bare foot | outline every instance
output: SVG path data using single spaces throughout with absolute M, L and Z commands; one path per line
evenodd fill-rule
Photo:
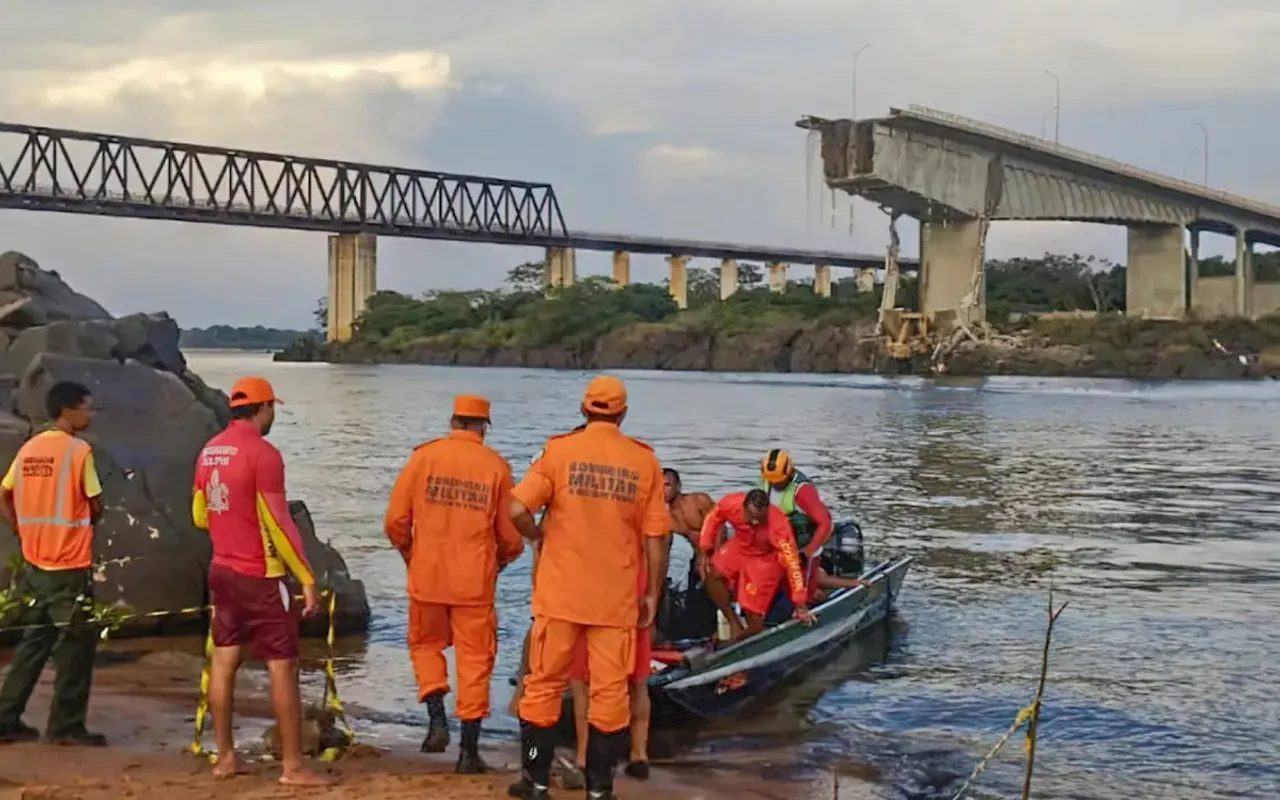
M 333 785 L 337 782 L 333 777 L 316 773 L 304 767 L 285 771 L 277 782 L 281 785 L 299 787 L 324 787 Z
M 212 769 L 212 774 L 215 779 L 220 780 L 232 778 L 236 776 L 248 774 L 248 771 L 242 768 L 235 757 L 219 758 Z

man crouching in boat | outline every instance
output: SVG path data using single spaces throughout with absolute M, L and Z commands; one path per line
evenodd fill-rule
M 765 617 L 781 583 L 785 579 L 789 587 L 795 617 L 811 625 L 816 620 L 807 607 L 808 591 L 801 568 L 795 538 L 786 516 L 777 508 L 770 505 L 768 495 L 763 489 L 754 489 L 746 493 L 733 493 L 722 498 L 707 516 L 702 527 L 698 544 L 698 568 L 709 596 L 729 622 L 732 641 L 762 631 Z M 722 547 L 715 551 L 718 534 L 725 523 L 731 527 L 732 534 Z M 746 618 L 744 624 L 732 607 L 731 588 Z

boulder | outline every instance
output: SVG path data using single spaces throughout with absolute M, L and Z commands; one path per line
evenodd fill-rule
M 54 273 L 45 271 L 21 253 L 0 254 L 0 469 L 6 469 L 30 433 L 49 422 L 44 402 L 51 384 L 67 379 L 85 384 L 93 394 L 96 414 L 84 438 L 91 443 L 103 491 L 103 517 L 94 529 L 95 592 L 98 602 L 126 605 L 140 613 L 183 610 L 207 604 L 206 574 L 211 554 L 207 532 L 196 529 L 190 518 L 191 488 L 197 454 L 206 441 L 230 421 L 227 396 L 190 371 L 178 345 L 179 327 L 167 314 L 136 314 L 114 320 L 99 304 L 73 291 Z M 323 586 L 337 592 L 336 628 L 346 633 L 365 630 L 370 611 L 362 582 L 352 579 L 340 554 L 317 538 L 311 516 L 302 502 L 291 503 L 291 511 L 304 539 L 305 548 Z M 162 632 L 167 628 L 200 623 L 198 617 L 159 618 L 127 624 L 125 632 Z M 8 559 L 20 550 L 16 536 L 0 522 L 0 586 L 9 585 Z M 307 632 L 324 633 L 325 626 L 318 619 Z

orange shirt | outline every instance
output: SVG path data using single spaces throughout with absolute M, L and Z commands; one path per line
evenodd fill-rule
M 199 454 L 193 486 L 192 517 L 196 526 L 209 532 L 213 551 L 212 564 L 250 577 L 279 578 L 290 572 L 302 585 L 312 585 L 316 582 L 306 557 L 300 534 L 289 512 L 286 496 L 283 458 L 249 421 L 233 420 L 226 429 L 209 440 Z
M 636 627 L 639 611 L 637 590 L 645 537 L 664 537 L 670 534 L 670 520 L 665 501 L 661 466 L 649 446 L 623 434 L 614 423 L 591 422 L 581 430 L 551 438 L 514 491 L 514 497 L 532 514 L 545 507 L 548 511 L 541 524 L 543 539 L 532 600 L 533 615 L 589 625 L 616 627 Z
M 448 436 L 425 443 L 414 450 L 394 484 L 383 527 L 393 546 L 408 554 L 408 593 L 416 602 L 452 605 L 493 605 L 498 569 L 515 560 L 523 552 L 523 540 L 510 518 L 512 479 L 510 466 L 496 451 L 485 445 L 477 433 L 455 429 Z
M 727 495 L 720 500 L 704 521 L 699 540 L 699 551 L 708 552 L 714 549 L 721 526 L 728 524 L 733 531 L 725 547 L 734 547 L 747 558 L 777 558 L 785 572 L 793 600 L 797 605 L 807 600 L 807 591 L 799 560 L 798 549 L 791 524 L 786 515 L 777 507 L 771 504 L 767 511 L 765 523 L 758 526 L 749 525 L 745 519 L 744 504 L 746 493 L 739 492 Z
M 102 494 L 90 444 L 57 428 L 36 434 L 19 449 L 3 478 L 3 488 L 12 492 L 22 554 L 27 562 L 42 570 L 53 571 L 90 568 L 92 561 L 91 499 Z

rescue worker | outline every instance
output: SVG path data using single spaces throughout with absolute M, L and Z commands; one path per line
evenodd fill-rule
M 818 585 L 819 556 L 833 529 L 833 521 L 811 480 L 797 468 L 786 450 L 770 449 L 761 460 L 761 480 L 759 488 L 769 493 L 771 501 L 777 505 L 790 522 L 796 543 L 801 553 L 801 563 L 807 585 L 816 592 Z
M 14 594 L 31 598 L 20 610 L 15 624 L 35 626 L 24 630 L 0 692 L 0 744 L 34 740 L 40 734 L 20 719 L 47 661 L 52 656 L 56 669 L 54 693 L 45 734 L 48 741 L 65 745 L 106 746 L 106 738 L 85 729 L 98 633 L 88 622 L 93 610 L 91 569 L 93 526 L 102 516 L 101 488 L 90 445 L 76 436 L 89 426 L 93 414 L 91 392 L 80 383 L 58 382 L 51 387 L 45 403 L 52 427 L 33 436 L 19 450 L 0 483 L 0 514 L 18 536 L 24 565 Z
M 698 547 L 698 568 L 710 597 L 729 622 L 732 641 L 761 631 L 772 601 L 783 581 L 788 584 L 795 617 L 810 624 L 815 619 L 807 607 L 807 588 L 802 574 L 794 536 L 787 519 L 779 509 L 769 503 L 768 495 L 760 488 L 744 493 L 733 493 L 722 498 L 704 521 Z M 733 529 L 728 540 L 716 550 L 716 542 L 722 527 L 727 524 Z M 746 616 L 745 625 L 732 608 L 733 598 Z
M 627 413 L 627 393 L 621 381 L 602 375 L 589 382 L 580 409 L 588 422 L 583 430 L 550 438 L 514 491 L 513 518 L 522 535 L 531 540 L 542 539 L 532 602 L 534 621 L 530 639 L 530 669 L 519 706 L 524 776 L 511 793 L 528 798 L 546 798 L 553 753 L 552 728 L 561 716 L 562 699 L 578 641 L 585 638 L 589 676 L 589 730 L 585 762 L 588 797 L 612 799 L 614 770 L 627 737 L 630 718 L 628 682 L 633 670 L 637 628 L 647 628 L 653 620 L 662 583 L 670 521 L 662 487 L 661 467 L 649 446 L 622 434 L 619 428 Z M 647 563 L 647 590 L 642 602 L 637 596 L 641 559 Z M 548 510 L 539 528 L 531 516 L 544 507 Z
M 234 383 L 229 398 L 231 421 L 227 428 L 208 441 L 198 456 L 193 489 L 192 516 L 195 526 L 208 531 L 213 548 L 208 578 L 214 648 L 211 661 L 209 699 L 218 754 L 213 777 L 226 778 L 242 773 L 235 752 L 232 723 L 235 677 L 247 649 L 249 657 L 266 663 L 272 706 L 280 737 L 283 770 L 278 783 L 290 786 L 326 786 L 334 781 L 307 768 L 303 759 L 301 703 L 298 680 L 299 623 L 294 593 L 284 579 L 290 574 L 301 586 L 304 602 L 302 616 L 312 616 L 319 606 L 320 594 L 304 551 L 303 542 L 288 509 L 283 460 L 278 450 L 265 439 L 274 422 L 276 405 L 281 403 L 269 382 L 260 377 L 245 377 Z
M 449 435 L 417 446 L 394 483 L 384 522 L 385 534 L 406 561 L 409 601 L 408 641 L 420 702 L 426 705 L 430 724 L 420 750 L 427 753 L 444 752 L 451 741 L 443 701 L 450 689 L 444 649 L 454 647 L 458 691 L 456 712 L 462 726 L 456 773 L 475 774 L 489 770 L 477 751 L 482 722 L 490 712 L 490 684 L 497 648 L 495 590 L 498 573 L 523 553 L 523 540 L 510 519 L 513 483 L 510 465 L 483 441 L 490 422 L 490 403 L 482 397 L 461 394 L 454 398 Z

